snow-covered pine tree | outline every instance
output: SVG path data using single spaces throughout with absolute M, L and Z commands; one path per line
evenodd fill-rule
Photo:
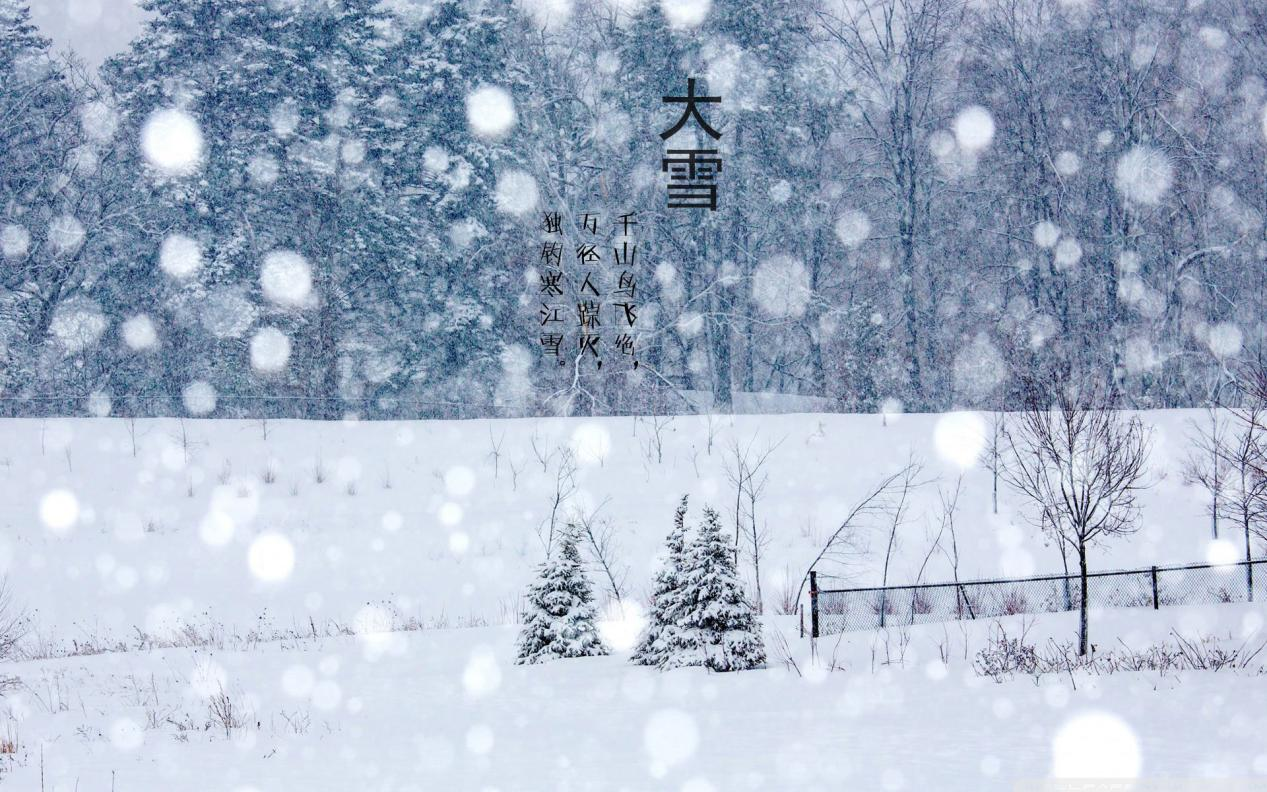
M 536 664 L 556 659 L 603 655 L 609 652 L 597 633 L 592 591 L 584 571 L 578 548 L 579 537 L 575 526 L 569 524 L 562 533 L 554 553 L 540 567 L 537 580 L 529 587 L 527 612 L 518 643 L 517 664 Z
M 663 667 L 702 665 L 716 671 L 748 670 L 765 664 L 766 656 L 759 624 L 751 604 L 747 601 L 737 576 L 730 543 L 723 537 L 718 513 L 706 507 L 704 520 L 687 552 L 686 563 L 682 571 L 682 613 L 677 622 L 679 635 L 671 643 L 671 654 Z
M 685 516 L 689 497 L 684 495 L 675 513 L 673 527 L 666 540 L 667 555 L 663 566 L 655 575 L 649 622 L 648 626 L 630 659 L 635 664 L 655 666 L 662 665 L 668 656 L 677 630 L 676 620 L 681 612 L 681 578 L 682 566 L 685 560 L 686 538 Z

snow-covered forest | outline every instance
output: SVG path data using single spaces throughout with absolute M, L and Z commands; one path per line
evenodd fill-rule
M 1014 403 L 1027 373 L 1067 367 L 1113 379 L 1124 407 L 1198 406 L 1220 399 L 1240 362 L 1262 359 L 1267 305 L 1265 136 L 1267 13 L 1256 1 L 887 0 L 883 2 L 547 2 L 256 2 L 252 0 L 145 0 L 148 22 L 132 45 L 96 70 L 49 48 L 20 0 L 0 1 L 0 242 L 0 411 L 10 414 L 439 417 L 685 412 L 702 403 L 725 409 L 746 392 L 797 394 L 828 410 L 987 408 Z M 536 340 L 541 212 L 560 211 L 574 230 L 583 212 L 638 215 L 639 370 L 555 365 Z M 723 133 L 719 212 L 666 210 L 659 132 L 673 122 L 660 97 L 680 92 L 688 74 L 722 97 L 711 119 Z
M 711 792 L 832 790 L 1238 792 L 1263 788 L 1267 619 L 1267 5 L 1246 0 L 138 0 L 0 0 L 0 789 L 47 792 Z M 679 182 L 716 189 L 716 209 L 673 206 Z

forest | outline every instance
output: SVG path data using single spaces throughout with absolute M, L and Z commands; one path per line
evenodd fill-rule
M 1239 368 L 1262 363 L 1266 301 L 1267 8 L 1251 0 L 1188 3 L 1177 0 L 753 0 L 640 3 L 635 0 L 437 0 L 433 2 L 144 0 L 150 21 L 130 46 L 95 69 L 41 37 L 23 0 L 0 0 L 0 414 L 364 418 L 645 414 L 734 409 L 742 393 L 811 397 L 819 408 L 847 413 L 1019 407 L 1026 380 L 1053 371 L 1088 373 L 1112 383 L 1117 406 L 1138 409 L 1228 403 Z M 638 366 L 595 367 L 574 351 L 556 362 L 539 344 L 541 216 L 558 211 L 573 243 L 588 212 L 610 229 L 620 215 L 635 214 Z M 717 211 L 667 209 L 661 133 L 677 116 L 661 102 L 694 78 L 723 101 L 708 108 L 723 162 Z

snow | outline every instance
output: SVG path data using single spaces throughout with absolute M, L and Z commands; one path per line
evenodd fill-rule
M 1050 221 L 1044 220 L 1036 224 L 1033 231 L 1033 236 L 1035 244 L 1041 248 L 1051 248 L 1055 246 L 1060 237 L 1061 232 L 1059 226 Z
M 1082 257 L 1082 246 L 1075 238 L 1068 236 L 1063 236 L 1055 246 L 1053 257 L 1058 269 L 1066 270 L 1076 266 Z
M 197 171 L 202 160 L 204 143 L 200 127 L 195 119 L 185 111 L 175 108 L 156 110 L 146 121 L 141 134 L 141 148 L 148 162 L 162 173 L 172 176 L 189 176 Z
M 182 397 L 185 408 L 192 416 L 199 416 L 208 414 L 214 411 L 217 399 L 215 389 L 205 381 L 199 380 L 190 383 L 183 389 Z
M 258 316 L 260 308 L 249 296 L 244 288 L 236 286 L 227 286 L 211 289 L 198 309 L 198 317 L 201 325 L 213 336 L 220 339 L 232 339 L 241 338 L 250 328 Z
M 1129 673 L 989 681 L 971 668 L 992 624 L 924 625 L 902 635 L 864 632 L 821 639 L 815 663 L 793 617 L 765 617 L 766 647 L 781 632 L 803 675 L 774 660 L 763 670 L 726 674 L 633 667 L 626 656 L 646 621 L 641 602 L 682 492 L 723 509 L 735 494 L 726 474 L 727 447 L 776 445 L 757 515 L 769 526 L 767 596 L 783 581 L 798 583 L 824 532 L 833 529 L 862 491 L 915 453 L 934 482 L 911 492 L 911 520 L 889 570 L 894 580 L 911 580 L 927 552 L 925 521 L 940 514 L 940 489 L 963 478 L 957 523 L 962 577 L 1053 572 L 1060 556 L 1020 517 L 1018 497 L 1003 485 L 998 515 L 990 511 L 991 474 L 981 459 L 989 414 L 906 415 L 893 403 L 884 415 L 680 416 L 663 426 L 663 462 L 647 453 L 648 419 L 604 418 L 444 422 L 266 422 L 225 420 L 8 419 L 0 423 L 6 453 L 29 464 L 0 466 L 0 499 L 9 504 L 0 538 L 0 570 L 34 610 L 42 633 L 125 641 L 128 651 L 6 664 L 25 683 L 0 702 L 0 721 L 13 716 L 29 757 L 5 767 L 14 789 L 39 788 L 41 745 L 46 792 L 67 792 L 113 774 L 119 789 L 405 789 L 389 779 L 407 779 L 419 789 L 812 789 L 883 788 L 886 783 L 954 792 L 1011 790 L 1016 779 L 1095 772 L 1144 777 L 1257 776 L 1267 772 L 1259 737 L 1267 719 L 1253 707 L 1259 678 L 1235 672 Z M 548 517 L 561 447 L 577 455 L 577 484 L 586 497 L 563 506 L 605 503 L 630 571 L 626 601 L 600 601 L 599 634 L 617 654 L 516 667 L 512 617 L 542 552 L 536 531 Z M 1131 540 L 1093 549 L 1094 569 L 1240 557 L 1234 542 L 1212 544 L 1202 493 L 1181 483 L 1192 410 L 1140 413 L 1159 435 L 1152 463 L 1167 483 L 1141 493 L 1143 529 Z M 1178 631 L 1240 642 L 1264 637 L 1261 605 L 1092 611 L 1092 642 L 1139 647 Z M 1073 614 L 1007 620 L 1009 632 L 1029 624 L 1031 644 L 1075 637 Z M 848 571 L 856 584 L 876 583 L 886 522 L 865 525 L 862 541 L 872 548 Z M 211 645 L 136 651 L 135 625 L 168 642 L 199 629 L 226 636 Z M 223 691 L 248 713 L 244 727 L 204 729 L 211 701 Z M 72 690 L 72 706 L 47 708 L 35 692 Z M 292 628 L 298 635 L 278 642 L 230 636 Z M 939 555 L 929 559 L 925 580 L 946 580 L 949 563 Z M 215 409 L 215 391 L 206 383 L 189 408 Z M 489 437 L 501 443 L 500 469 L 495 473 Z M 348 625 L 353 636 L 327 635 L 330 625 Z M 467 620 L 490 627 L 440 629 Z M 428 629 L 400 630 L 407 618 Z
M 1115 186 L 1127 201 L 1149 206 L 1158 204 L 1169 190 L 1174 179 L 1174 170 L 1167 155 L 1155 147 L 1144 145 L 1136 145 L 1131 148 L 1118 160 L 1115 171 Z
M 497 86 L 481 86 L 467 95 L 465 103 L 468 124 L 475 135 L 488 140 L 498 140 L 505 137 L 515 125 L 517 117 L 513 99 L 506 90 Z
M 261 267 L 260 284 L 266 298 L 281 307 L 305 307 L 309 302 L 313 287 L 312 269 L 306 259 L 298 252 L 287 250 L 275 250 L 265 255 Z
M 1110 712 L 1098 710 L 1090 710 L 1072 717 L 1061 726 L 1052 740 L 1052 777 L 1064 779 L 1131 779 L 1139 777 L 1142 765 L 1140 743 L 1135 731 L 1120 717 Z
M 989 146 L 995 134 L 995 125 L 992 117 L 988 110 L 978 105 L 974 105 L 961 110 L 955 118 L 953 126 L 956 141 L 960 148 L 968 152 L 978 152 Z
M 266 187 L 275 183 L 280 172 L 277 160 L 269 155 L 256 155 L 249 160 L 247 166 L 247 172 L 252 184 L 258 187 Z
M 752 297 L 758 309 L 768 316 L 779 318 L 798 318 L 804 315 L 812 294 L 808 269 L 801 261 L 786 254 L 777 254 L 761 260 L 752 274 Z
M 1243 340 L 1243 333 L 1237 324 L 1226 322 L 1221 322 L 1209 327 L 1207 343 L 1213 354 L 1222 359 L 1232 358 L 1239 354 L 1242 348 Z
M 22 225 L 10 223 L 4 226 L 0 231 L 0 252 L 10 261 L 22 260 L 26 255 L 29 249 L 31 239 L 29 231 Z
M 517 169 L 511 169 L 501 173 L 497 179 L 494 198 L 498 210 L 516 217 L 525 217 L 537 208 L 539 199 L 538 185 L 535 179 L 525 171 Z
M 537 27 L 550 31 L 558 30 L 568 22 L 573 12 L 574 0 L 515 0 L 515 5 L 528 14 Z
M 851 209 L 842 213 L 836 221 L 834 227 L 835 234 L 842 244 L 849 248 L 853 248 L 867 240 L 871 232 L 871 221 L 865 213 L 859 210 Z
M 159 252 L 159 267 L 168 275 L 179 280 L 185 280 L 195 275 L 202 268 L 202 251 L 197 241 L 183 234 L 173 233 L 164 239 Z
M 1260 678 L 1237 672 L 1127 673 L 1013 679 L 995 683 L 972 672 L 970 654 L 982 645 L 988 624 L 967 624 L 967 633 L 930 626 L 911 629 L 903 660 L 884 665 L 884 634 L 820 641 L 817 665 L 788 620 L 773 620 L 767 630 L 786 634 L 804 676 L 776 664 L 765 670 L 722 675 L 691 668 L 664 672 L 629 665 L 624 655 L 576 659 L 526 667 L 511 664 L 513 628 L 445 629 L 400 633 L 401 653 L 367 654 L 357 638 L 333 638 L 225 649 L 169 649 L 12 664 L 9 669 L 30 685 L 5 699 L 27 746 L 42 746 L 43 756 L 14 766 L 5 781 L 15 789 L 38 789 L 42 770 L 46 792 L 72 792 L 77 779 L 114 778 L 118 789 L 245 790 L 447 789 L 461 791 L 553 789 L 783 790 L 903 788 L 971 792 L 1012 791 L 1020 779 L 1094 777 L 1192 779 L 1257 778 L 1267 769 L 1260 738 L 1266 720 L 1256 707 Z M 1165 637 L 1171 623 L 1147 611 L 1130 622 L 1106 615 L 1103 629 L 1133 644 Z M 204 730 L 211 695 L 224 691 L 249 710 L 249 723 L 226 738 L 220 727 Z M 1239 641 L 1250 611 L 1243 605 L 1186 612 Z M 1073 634 L 1065 614 L 1032 624 L 1029 642 Z M 69 707 L 45 707 L 35 692 L 67 690 Z M 1021 628 L 1016 618 L 1005 620 L 1009 632 Z
M 140 314 L 128 318 L 121 325 L 122 336 L 126 345 L 134 351 L 145 351 L 153 348 L 157 345 L 158 339 L 157 329 L 153 321 L 148 315 Z
M 98 304 L 90 298 L 79 296 L 68 299 L 59 305 L 55 311 L 48 330 L 68 354 L 81 352 L 97 343 L 107 328 L 109 323 Z
M 252 368 L 258 372 L 268 374 L 277 373 L 285 369 L 290 357 L 292 345 L 289 337 L 277 328 L 272 326 L 259 329 L 253 336 L 250 343 L 250 358 Z
M 86 230 L 80 221 L 72 215 L 64 214 L 55 218 L 50 222 L 48 230 L 48 238 L 55 252 L 59 255 L 69 255 L 74 253 L 81 247 L 86 235 Z
M 688 30 L 700 26 L 708 17 L 712 4 L 711 0 L 660 0 L 660 8 L 671 29 Z
M 84 104 L 80 111 L 80 124 L 85 135 L 90 139 L 96 142 L 105 142 L 112 138 L 118 127 L 118 112 L 105 101 L 97 100 Z
M 41 498 L 39 506 L 39 515 L 42 522 L 47 529 L 59 534 L 64 533 L 74 526 L 79 517 L 79 505 L 74 493 L 64 489 L 56 489 L 48 492 Z
M 293 100 L 287 99 L 277 104 L 270 112 L 270 123 L 275 134 L 281 138 L 286 138 L 292 135 L 297 131 L 300 121 L 298 104 Z
M 280 533 L 264 533 L 253 540 L 248 551 L 248 565 L 252 574 L 260 580 L 268 582 L 279 582 L 288 577 L 294 569 L 295 561 L 294 548 L 290 540 Z
M 1241 559 L 1241 550 L 1233 543 L 1224 539 L 1217 539 L 1209 543 L 1205 557 L 1207 563 L 1215 565 L 1224 565 L 1233 563 Z
M 1081 157 L 1075 152 L 1066 150 L 1058 153 L 1054 161 L 1055 170 L 1058 174 L 1067 178 L 1075 175 L 1081 170 L 1082 164 Z
M 1007 373 L 1006 363 L 996 344 L 992 341 L 988 334 L 983 331 L 974 336 L 973 340 L 956 353 L 952 366 L 952 379 L 956 393 L 967 399 L 979 403 L 1001 384 Z
M 988 429 L 985 421 L 979 413 L 971 412 L 946 413 L 938 418 L 934 431 L 934 445 L 939 456 L 964 470 L 974 467 L 978 462 L 986 446 Z

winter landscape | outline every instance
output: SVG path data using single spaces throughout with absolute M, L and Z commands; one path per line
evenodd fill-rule
M 1267 9 L 1239 0 L 0 0 L 0 789 L 58 792 L 943 790 L 1267 791 L 1267 71 Z

